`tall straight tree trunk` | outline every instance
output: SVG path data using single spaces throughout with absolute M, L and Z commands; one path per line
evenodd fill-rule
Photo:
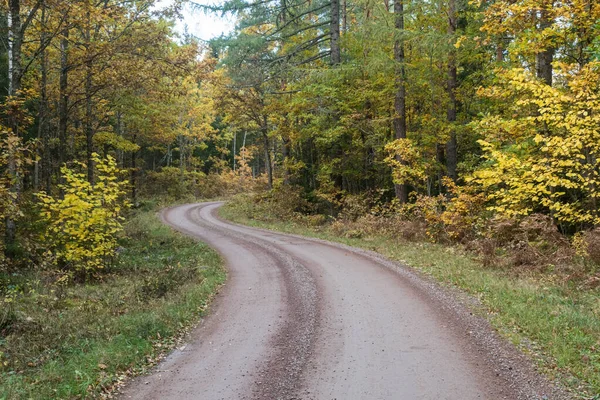
M 447 87 L 449 99 L 449 103 L 447 111 L 447 120 L 450 126 L 450 138 L 446 145 L 446 167 L 448 176 L 452 179 L 456 181 L 457 177 L 457 141 L 455 125 L 457 118 L 457 112 L 458 106 L 456 97 L 457 79 L 457 73 L 456 50 L 452 45 L 448 59 Z M 456 0 L 449 0 L 448 25 L 448 33 L 450 38 L 455 38 L 457 19 Z
M 286 185 L 290 185 L 290 173 L 288 163 L 287 161 L 290 155 L 290 149 L 291 141 L 289 137 L 283 137 L 282 140 L 282 152 L 284 171 L 284 179 L 283 183 Z
M 394 0 L 395 27 L 394 58 L 396 64 L 395 69 L 395 89 L 396 91 L 394 105 L 394 116 L 393 121 L 394 135 L 396 139 L 405 139 L 407 136 L 406 111 L 406 72 L 404 64 L 405 60 L 404 36 L 404 0 Z M 406 184 L 395 184 L 395 190 L 396 196 L 401 203 L 406 203 L 408 200 L 408 189 Z
M 40 37 L 41 42 L 44 47 L 40 56 L 40 96 L 39 113 L 38 136 L 41 140 L 42 144 L 42 180 L 44 188 L 47 194 L 51 192 L 51 162 L 50 137 L 48 123 L 48 107 L 47 86 L 48 64 L 48 55 L 45 47 L 48 40 L 48 33 L 45 28 L 47 22 L 46 13 L 46 6 L 45 1 L 42 1 L 41 19 L 42 23 L 42 31 Z
M 443 185 L 444 169 L 443 171 L 444 154 L 445 146 L 442 144 L 437 144 L 436 147 L 436 160 L 439 166 L 437 174 L 437 180 L 438 190 L 439 194 L 443 193 Z
M 340 0 L 331 0 L 331 16 L 330 31 L 331 61 L 331 65 L 337 65 L 341 63 L 340 36 Z
M 58 126 L 59 148 L 59 162 L 61 166 L 69 160 L 70 154 L 69 147 L 67 143 L 68 115 L 69 98 L 68 91 L 69 56 L 69 32 L 68 21 L 65 19 L 65 26 L 62 32 L 62 37 L 60 43 L 60 66 L 59 87 Z
M 235 173 L 236 169 L 236 158 L 237 136 L 237 132 L 234 132 L 233 139 L 232 153 L 232 157 L 233 161 L 232 160 L 233 170 Z
M 550 47 L 536 54 L 536 61 L 537 77 L 542 80 L 548 85 L 552 86 L 553 80 L 553 69 L 552 65 L 555 49 Z M 542 31 L 548 28 L 552 25 L 548 11 L 543 8 L 540 12 L 540 17 L 539 30 Z
M 85 104 L 84 131 L 86 139 L 87 176 L 89 184 L 94 184 L 94 163 L 93 159 L 94 147 L 93 141 L 94 137 L 93 116 L 93 62 L 91 51 L 92 45 L 92 32 L 91 28 L 92 24 L 91 17 L 91 2 L 88 0 L 86 3 L 87 10 L 86 15 L 87 24 L 84 36 L 85 40 L 85 75 L 84 92 Z
M 186 168 L 185 165 L 185 139 L 183 135 L 179 135 L 177 139 L 178 143 L 179 151 L 179 162 L 182 180 L 183 180 L 184 173 Z
M 89 182 L 93 184 L 94 182 L 94 166 L 93 155 L 94 149 L 93 140 L 94 136 L 93 117 L 93 100 L 92 96 L 93 82 L 92 62 L 90 58 L 86 63 L 85 92 L 85 102 L 86 106 L 85 113 L 85 128 L 86 144 L 87 166 L 87 177 Z
M 261 128 L 264 141 L 265 153 L 265 167 L 267 172 L 268 178 L 268 185 L 269 189 L 273 189 L 273 174 L 271 156 L 270 152 L 269 145 L 267 118 L 265 115 L 263 118 L 263 123 Z
M 21 87 L 22 69 L 21 61 L 22 35 L 20 0 L 9 0 L 8 5 L 8 70 L 9 88 L 8 95 L 12 97 L 17 96 Z M 13 148 L 8 155 L 8 172 L 11 180 L 10 191 L 18 197 L 20 193 L 20 177 L 18 176 L 16 155 Z M 11 213 L 8 213 L 5 222 L 5 252 L 7 256 L 12 257 L 12 253 L 16 238 L 16 224 Z M 14 135 L 19 136 L 19 125 L 16 115 L 10 115 L 8 119 L 8 125 Z
M 347 0 L 343 0 L 342 7 L 342 30 L 344 33 L 345 34 L 346 33 L 348 28 L 347 21 Z
M 131 188 L 132 202 L 135 208 L 137 205 L 137 155 L 138 151 L 132 151 L 131 158 Z M 137 133 L 133 133 L 132 141 L 135 145 L 137 138 Z
M 21 57 L 22 42 L 23 38 L 22 33 L 20 0 L 9 0 L 8 19 L 8 60 L 9 96 L 15 96 L 21 87 L 22 64 Z M 19 133 L 14 130 L 15 135 Z

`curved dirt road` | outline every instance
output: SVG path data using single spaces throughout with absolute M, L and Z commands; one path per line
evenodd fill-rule
M 484 320 L 471 314 L 454 295 L 404 268 L 368 252 L 330 243 L 235 225 L 218 219 L 215 215 L 221 202 L 179 206 L 162 212 L 164 221 L 179 230 L 207 242 L 221 253 L 228 263 L 229 280 L 212 306 L 212 312 L 193 333 L 187 346 L 172 353 L 151 375 L 135 379 L 125 390 L 122 398 L 145 399 L 313 399 L 317 400 L 392 399 L 406 400 L 421 399 L 560 399 L 568 397 L 541 378 L 518 352 L 495 335 Z

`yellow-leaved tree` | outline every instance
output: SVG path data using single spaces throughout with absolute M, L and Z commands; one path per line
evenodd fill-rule
M 598 95 L 600 88 L 600 62 L 592 62 L 580 68 L 556 63 L 558 85 L 554 87 L 545 84 L 521 68 L 499 72 L 499 85 L 480 91 L 484 95 L 503 104 L 501 113 L 487 116 L 474 125 L 484 138 L 480 143 L 487 161 L 471 178 L 471 182 L 482 187 L 489 201 L 489 209 L 508 217 L 524 216 L 536 212 L 548 213 L 560 224 L 579 228 L 600 224 L 600 211 L 598 204 L 600 197 L 600 102 Z
M 427 180 L 427 164 L 418 148 L 411 139 L 403 138 L 405 139 L 397 139 L 387 144 L 385 148 L 388 154 L 384 161 L 392 168 L 392 175 L 394 183 L 399 185 L 403 185 L 407 184 L 417 186 L 421 185 Z
M 93 158 L 97 177 L 94 185 L 87 181 L 86 166 L 83 162 L 75 164 L 80 168 L 75 169 L 64 166 L 60 169 L 66 183 L 59 185 L 64 197 L 53 197 L 44 193 L 38 194 L 41 204 L 41 217 L 48 225 L 43 237 L 49 250 L 55 258 L 59 267 L 72 278 L 83 279 L 101 270 L 114 256 L 118 245 L 117 236 L 122 229 L 122 213 L 129 205 L 124 195 L 129 182 L 118 179 L 122 172 L 112 157 L 107 156 L 104 160 L 94 153 Z

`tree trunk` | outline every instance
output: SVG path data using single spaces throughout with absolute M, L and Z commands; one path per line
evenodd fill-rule
M 8 70 L 9 88 L 8 95 L 12 97 L 16 96 L 20 90 L 21 82 L 21 62 L 22 32 L 20 10 L 20 0 L 8 0 Z M 16 154 L 14 153 L 15 149 L 11 149 L 8 156 L 8 173 L 11 181 L 10 186 L 10 191 L 18 197 L 20 193 L 20 177 L 18 176 Z M 11 258 L 16 238 L 16 224 L 13 216 L 9 214 L 5 219 L 5 254 Z M 19 137 L 19 125 L 16 115 L 13 114 L 8 117 L 8 125 L 14 135 Z
M 179 135 L 177 139 L 178 143 L 179 151 L 179 163 L 181 174 L 181 179 L 183 180 L 185 169 L 185 153 L 184 155 L 185 147 L 185 142 L 184 144 L 185 139 L 183 135 Z
M 345 34 L 346 33 L 348 28 L 347 21 L 347 0 L 343 0 L 342 7 L 342 30 L 344 33 Z
M 262 132 L 264 140 L 265 154 L 265 165 L 268 176 L 268 188 L 271 189 L 273 188 L 273 176 L 271 156 L 269 149 L 268 127 L 267 122 L 267 118 L 265 115 L 263 118 Z
M 393 120 L 394 135 L 396 139 L 405 139 L 407 136 L 406 113 L 406 73 L 404 64 L 405 60 L 404 38 L 399 35 L 404 35 L 404 0 L 394 0 L 395 26 L 394 59 L 396 64 L 395 69 L 395 87 L 396 91 L 394 105 L 395 114 Z M 406 184 L 395 184 L 395 190 L 396 196 L 401 203 L 406 203 L 408 200 L 408 189 Z M 403 162 L 399 158 L 398 161 Z
M 331 16 L 330 31 L 331 61 L 331 65 L 337 65 L 341 63 L 340 38 L 340 5 L 339 0 L 331 0 Z
M 94 185 L 94 164 L 93 157 L 94 149 L 93 140 L 94 136 L 93 117 L 93 105 L 92 90 L 93 81 L 92 62 L 90 58 L 86 63 L 85 94 L 86 109 L 85 116 L 86 153 L 87 157 L 87 174 L 88 182 Z
M 545 48 L 544 50 L 536 54 L 537 62 L 537 77 L 545 82 L 546 84 L 551 86 L 553 79 L 552 80 L 553 69 L 552 65 L 554 54 L 554 48 Z M 547 10 L 542 9 L 540 19 L 539 30 L 542 31 L 552 25 L 552 22 L 549 17 Z
M 282 151 L 284 171 L 284 179 L 283 183 L 286 185 L 290 185 L 290 173 L 287 161 L 290 153 L 290 149 L 291 141 L 289 137 L 283 137 L 282 140 L 283 141 L 282 146 Z
M 93 159 L 94 149 L 94 145 L 93 141 L 95 132 L 94 126 L 93 103 L 93 69 L 94 63 L 92 55 L 92 16 L 91 9 L 92 5 L 90 1 L 86 1 L 86 25 L 84 34 L 85 62 L 85 84 L 84 82 L 85 102 L 84 131 L 86 139 L 87 176 L 89 184 L 94 185 L 94 171 L 95 167 Z M 99 29 L 97 25 L 96 31 Z
M 137 207 L 137 160 L 136 162 L 137 155 L 137 151 L 132 151 L 131 158 L 131 185 L 132 203 L 134 207 Z M 137 139 L 137 134 L 134 134 L 132 138 L 133 143 L 135 144 Z
M 500 63 L 504 62 L 504 47 L 502 42 L 500 41 L 499 41 L 496 48 L 496 62 Z
M 444 169 L 443 171 L 444 154 L 444 150 L 445 146 L 442 144 L 437 144 L 436 149 L 436 160 L 438 164 L 438 171 L 437 176 L 438 190 L 439 194 L 443 193 L 444 188 L 443 185 Z
M 457 110 L 458 106 L 456 97 L 457 79 L 456 50 L 452 45 L 448 60 L 448 76 L 447 87 L 449 99 L 449 103 L 447 113 L 447 120 L 450 126 L 450 138 L 446 145 L 446 167 L 448 176 L 456 182 L 457 176 L 457 141 L 455 125 L 457 118 Z M 456 25 L 457 21 L 456 10 L 456 0 L 449 0 L 448 25 L 448 33 L 450 37 L 454 37 L 456 32 Z
M 44 189 L 46 193 L 51 193 L 51 162 L 50 137 L 47 112 L 48 108 L 47 86 L 48 64 L 48 55 L 45 46 L 48 40 L 48 33 L 45 28 L 47 20 L 46 15 L 46 6 L 44 1 L 42 1 L 41 19 L 43 27 L 40 37 L 41 43 L 44 47 L 40 57 L 40 75 L 41 73 L 40 88 L 39 121 L 38 126 L 38 136 L 42 143 L 42 170 L 41 172 Z
M 233 161 L 233 170 L 235 173 L 236 169 L 236 158 L 237 132 L 234 132 L 233 139 L 232 157 Z
M 69 51 L 69 40 L 68 42 L 69 32 L 68 21 L 65 21 L 65 27 L 62 32 L 62 37 L 60 43 L 60 66 L 59 87 L 58 126 L 59 148 L 59 162 L 61 166 L 69 160 L 70 150 L 67 141 L 68 117 L 68 108 L 69 104 L 68 87 L 69 59 L 68 55 Z
M 9 82 L 9 96 L 15 96 L 21 87 L 22 69 L 21 53 L 23 36 L 22 35 L 22 30 L 20 10 L 20 0 L 9 0 L 8 19 L 8 66 L 9 70 L 8 74 Z M 14 130 L 15 135 L 19 133 Z

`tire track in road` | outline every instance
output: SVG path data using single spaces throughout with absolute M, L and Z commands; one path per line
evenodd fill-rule
M 222 203 L 204 203 L 173 207 L 162 212 L 163 221 L 182 232 L 204 241 L 219 251 L 226 261 L 229 273 L 227 283 L 211 308 L 211 313 L 190 336 L 190 343 L 184 351 L 174 351 L 151 375 L 134 380 L 125 390 L 122 398 L 143 399 L 282 399 L 326 400 L 431 399 L 463 400 L 480 399 L 543 399 L 561 400 L 571 398 L 537 374 L 529 361 L 497 335 L 483 319 L 472 315 L 465 306 L 446 290 L 399 265 L 372 253 L 328 242 L 237 225 L 219 219 L 215 212 Z

